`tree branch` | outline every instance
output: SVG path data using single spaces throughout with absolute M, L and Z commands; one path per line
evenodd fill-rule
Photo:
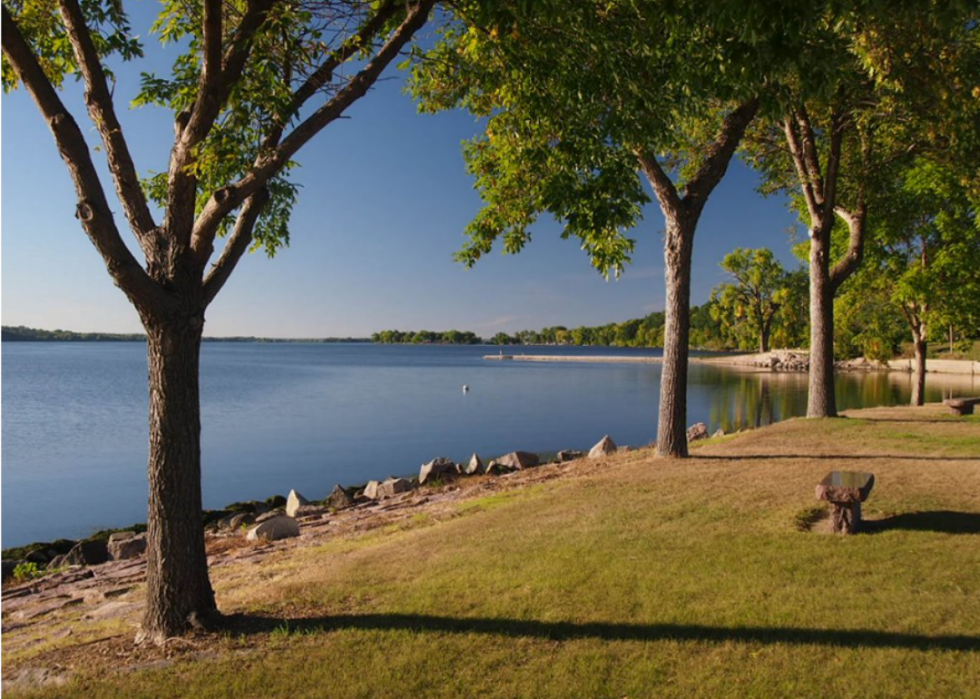
M 808 169 L 807 162 L 803 155 L 803 148 L 800 137 L 793 119 L 787 117 L 783 123 L 786 138 L 805 200 L 811 221 L 811 229 L 819 227 L 822 219 L 822 208 L 812 184 L 814 177 Z
M 389 0 L 380 7 L 374 15 L 363 24 L 355 34 L 349 37 L 314 71 L 294 93 L 291 103 L 282 117 L 280 125 L 268 135 L 263 145 L 263 149 L 276 147 L 289 120 L 299 112 L 303 105 L 325 85 L 331 81 L 335 70 L 376 38 L 385 25 L 404 4 L 403 0 Z
M 246 12 L 239 25 L 229 47 L 225 52 L 219 68 L 213 63 L 217 60 L 215 42 L 220 42 L 220 31 L 214 35 L 215 24 L 221 23 L 211 15 L 222 10 L 219 3 L 208 0 L 205 6 L 206 22 L 211 21 L 211 28 L 206 27 L 205 61 L 209 69 L 201 72 L 197 99 L 189 113 L 178 116 L 177 135 L 171 154 L 168 176 L 167 218 L 164 225 L 169 235 L 180 245 L 189 245 L 194 221 L 197 180 L 188 167 L 193 164 L 196 147 L 208 136 L 233 87 L 241 76 L 250 53 L 254 36 L 265 20 L 269 10 L 276 0 L 249 0 Z
M 683 205 L 675 184 L 665 172 L 654 154 L 648 151 L 637 151 L 636 156 L 641 167 L 652 187 L 665 217 L 670 218 L 676 218 L 682 215 Z
M 120 236 L 90 155 L 90 151 L 76 122 L 64 106 L 7 9 L 4 5 L 2 11 L 2 50 L 11 66 L 32 97 L 42 115 L 47 121 L 74 183 L 78 199 L 76 214 L 90 240 L 100 253 L 113 280 L 139 309 L 157 308 L 169 302 L 169 297 L 147 274 L 127 247 Z
M 684 198 L 686 207 L 695 209 L 699 213 L 713 190 L 722 179 L 732 158 L 740 143 L 748 126 L 754 118 L 759 106 L 759 98 L 753 98 L 740 105 L 726 116 L 722 123 L 720 131 L 714 142 L 709 145 L 701 164 L 694 176 L 686 185 Z
M 101 62 L 77 0 L 59 0 L 62 17 L 82 75 L 86 85 L 85 101 L 92 120 L 99 132 L 105 146 L 109 168 L 113 178 L 118 196 L 130 226 L 140 245 L 146 254 L 153 246 L 150 237 L 156 226 L 144 193 L 121 126 L 116 115 L 112 98 Z
M 436 0 L 420 0 L 384 45 L 354 78 L 329 101 L 318 109 L 301 123 L 271 152 L 260 156 L 250 171 L 236 183 L 215 193 L 202 211 L 194 226 L 192 246 L 198 254 L 212 244 L 221 219 L 264 185 L 289 162 L 293 155 L 329 124 L 342 116 L 345 110 L 366 94 L 384 70 L 425 23 Z
M 263 209 L 270 197 L 268 189 L 262 188 L 247 199 L 236 221 L 235 227 L 215 265 L 206 277 L 203 284 L 205 306 L 210 304 L 224 285 L 234 270 L 238 262 L 250 245 L 252 238 L 252 231 Z

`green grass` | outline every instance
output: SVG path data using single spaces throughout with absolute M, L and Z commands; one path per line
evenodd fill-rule
M 247 612 L 233 623 L 210 660 L 186 655 L 168 668 L 120 673 L 82 668 L 72 684 L 39 696 L 78 697 L 560 697 L 976 697 L 980 681 L 980 436 L 974 421 L 940 421 L 938 408 L 862 412 L 863 419 L 812 421 L 796 420 L 698 448 L 690 461 L 656 460 L 646 450 L 616 457 L 594 474 L 467 501 L 451 519 L 294 552 L 278 561 L 270 578 L 216 575 L 219 600 L 226 612 Z M 818 516 L 813 486 L 831 468 L 871 469 L 878 481 L 864 512 L 880 522 L 878 533 L 843 538 L 806 531 Z

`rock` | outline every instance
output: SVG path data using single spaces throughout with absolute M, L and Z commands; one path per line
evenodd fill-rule
M 270 511 L 262 514 L 255 519 L 255 523 L 261 523 L 282 516 L 286 515 L 283 509 L 274 509 Z
M 110 560 L 122 560 L 134 558 L 144 553 L 147 547 L 147 543 L 145 534 L 120 539 L 113 541 L 110 536 L 110 541 L 107 548 Z
M 120 532 L 114 532 L 111 534 L 109 536 L 108 542 L 111 543 L 119 541 L 124 541 L 133 538 L 137 534 L 132 531 L 122 531 Z
M 426 481 L 439 475 L 450 474 L 454 474 L 456 470 L 456 464 L 451 460 L 444 457 L 439 457 L 421 466 L 419 478 L 419 485 L 425 484 Z
M 297 521 L 292 517 L 285 515 L 281 515 L 276 517 L 266 520 L 249 530 L 246 538 L 250 541 L 255 541 L 259 540 L 274 541 L 287 538 L 294 537 L 299 535 L 299 526 Z
M 540 460 L 536 454 L 523 451 L 515 451 L 502 456 L 494 460 L 496 465 L 511 469 L 519 470 L 539 465 Z
M 325 502 L 327 507 L 336 510 L 344 509 L 350 507 L 354 504 L 354 500 L 343 487 L 338 484 L 336 484 Z
M 49 570 L 55 570 L 62 567 L 67 566 L 66 562 L 67 554 L 55 556 L 47 565 L 46 568 Z
M 412 490 L 412 485 L 410 481 L 404 478 L 397 478 L 391 477 L 381 483 L 378 489 L 378 498 L 380 499 L 393 497 L 398 494 L 410 491 Z
M 326 508 L 318 505 L 311 504 L 298 507 L 292 516 L 295 518 L 305 518 L 322 515 L 326 512 Z
M 469 461 L 466 465 L 461 467 L 461 472 L 465 475 L 473 475 L 485 472 L 485 466 L 478 454 L 474 453 Z
M 588 454 L 589 458 L 600 458 L 614 453 L 617 451 L 617 447 L 614 441 L 606 434 L 596 445 L 594 445 Z
M 583 457 L 584 453 L 577 450 L 562 450 L 557 453 L 556 457 L 559 462 L 569 462 Z
M 107 542 L 96 540 L 79 542 L 66 556 L 64 562 L 69 565 L 96 565 L 104 563 L 108 560 L 109 556 Z
M 367 483 L 363 492 L 363 497 L 372 500 L 377 500 L 379 497 L 380 482 L 372 480 Z
M 712 434 L 712 438 L 722 437 L 726 435 L 725 429 L 719 428 L 716 432 Z
M 249 526 L 256 523 L 256 517 L 252 514 L 246 512 L 242 512 L 232 516 L 228 522 L 228 528 L 232 530 L 237 530 L 244 526 Z
M 287 499 L 285 511 L 288 516 L 294 517 L 299 507 L 310 504 L 306 498 L 295 490 L 291 490 Z
M 690 426 L 687 430 L 687 441 L 690 442 L 708 438 L 708 430 L 705 423 L 700 422 Z

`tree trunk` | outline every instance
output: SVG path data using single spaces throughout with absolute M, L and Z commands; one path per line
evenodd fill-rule
M 157 643 L 182 633 L 195 618 L 202 621 L 216 613 L 214 594 L 209 581 L 202 520 L 199 377 L 199 361 L 203 322 L 203 314 L 182 313 L 164 320 L 145 321 L 148 343 L 149 389 L 149 493 L 147 567 L 147 605 L 138 641 L 147 640 Z
M 913 335 L 915 359 L 915 364 L 913 381 L 911 403 L 912 406 L 921 406 L 925 404 L 926 359 L 927 343 L 925 337 L 925 331 L 921 328 L 913 328 Z
M 687 414 L 686 405 L 686 393 L 689 351 L 691 258 L 695 225 L 679 218 L 667 222 L 665 249 L 666 309 L 663 365 L 662 369 L 657 444 L 657 454 L 663 456 L 687 457 L 688 453 L 686 427 Z
M 807 417 L 837 417 L 834 380 L 834 293 L 829 274 L 830 235 L 828 231 L 812 231 L 810 251 L 810 309 L 811 337 Z
M 771 316 L 764 320 L 761 325 L 760 338 L 760 353 L 765 353 L 769 351 L 770 347 L 770 339 L 773 316 Z

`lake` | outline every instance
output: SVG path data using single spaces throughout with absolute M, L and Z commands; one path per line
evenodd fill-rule
M 348 485 L 393 475 L 417 474 L 419 464 L 441 455 L 462 461 L 475 451 L 487 458 L 516 449 L 549 453 L 568 448 L 586 450 L 607 433 L 619 444 L 646 445 L 655 438 L 661 365 L 483 361 L 482 356 L 499 350 L 483 346 L 395 346 L 360 344 L 277 343 L 205 343 L 202 352 L 203 491 L 206 508 L 219 508 L 233 501 L 260 499 L 295 488 L 311 499 L 323 498 L 336 483 Z M 145 347 L 139 343 L 2 343 L 2 547 L 61 537 L 82 538 L 98 529 L 146 521 L 147 400 Z M 806 374 L 745 372 L 724 367 L 691 364 L 688 423 L 704 421 L 711 431 L 757 426 L 806 413 Z M 907 403 L 911 378 L 904 374 L 848 374 L 837 378 L 839 408 Z M 927 400 L 977 393 L 976 379 L 929 374 Z M 651 355 L 650 349 L 519 347 L 525 353 L 587 355 L 620 354 Z

